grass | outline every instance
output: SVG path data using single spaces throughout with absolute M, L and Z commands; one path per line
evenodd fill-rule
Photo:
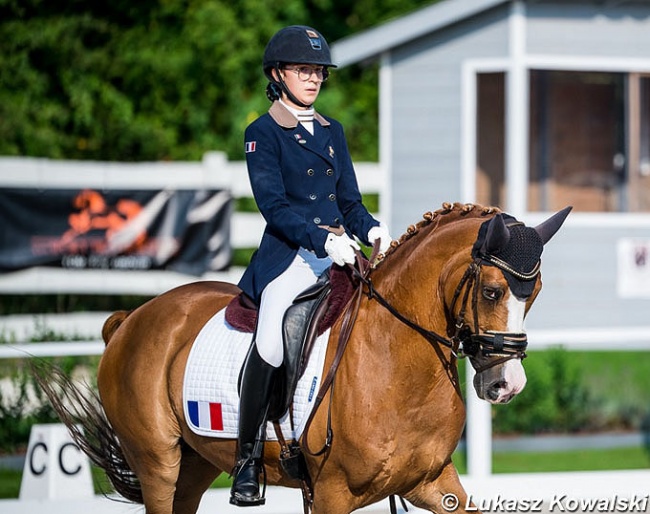
M 645 469 L 650 467 L 650 455 L 641 447 L 592 450 L 581 450 L 561 452 L 524 452 L 518 453 L 510 452 L 494 453 L 493 458 L 493 473 L 516 473 L 539 472 L 615 470 L 636 469 Z M 0 469 L 0 498 L 17 498 L 19 493 L 22 472 L 18 471 Z M 101 471 L 93 468 L 93 475 L 96 485 L 95 492 L 99 494 L 107 490 L 105 479 Z M 453 460 L 460 474 L 466 474 L 465 456 L 463 452 L 458 452 L 454 455 Z M 231 487 L 231 478 L 224 473 L 215 480 L 212 487 Z
M 493 457 L 493 473 L 520 473 L 543 472 L 584 471 L 595 471 L 637 469 L 646 469 L 650 467 L 650 456 L 644 448 L 638 447 L 623 448 L 588 450 L 578 450 L 559 452 L 494 452 Z M 467 472 L 464 452 L 455 452 L 453 460 L 460 474 L 464 474 Z
M 13 470 L 0 469 L 0 498 L 4 499 L 11 498 L 18 498 L 19 495 L 22 472 Z

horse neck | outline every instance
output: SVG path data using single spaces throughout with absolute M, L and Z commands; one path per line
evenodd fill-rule
M 450 348 L 426 339 L 398 319 L 376 300 L 366 298 L 362 303 L 342 364 L 342 383 L 348 384 L 350 393 L 344 401 L 352 412 L 366 412 L 369 405 L 381 405 L 381 421 L 369 422 L 367 426 L 385 427 L 391 423 L 403 426 L 403 412 L 408 412 L 412 427 L 418 432 L 414 439 L 434 432 L 459 435 L 464 421 L 461 392 L 455 358 Z M 447 337 L 448 324 L 445 308 L 445 288 L 455 280 L 457 268 L 462 273 L 471 260 L 471 249 L 482 220 L 453 221 L 451 216 L 437 225 L 434 220 L 416 225 L 369 275 L 375 289 L 405 317 L 426 329 Z M 458 440 L 448 441 L 451 452 Z M 440 417 L 432 416 L 431 413 L 440 413 Z
M 409 239 L 403 242 L 376 270 L 372 277 L 378 290 L 385 296 L 392 298 L 395 305 L 399 304 L 419 317 L 424 317 L 436 306 L 438 311 L 444 309 L 444 298 L 441 297 L 443 286 L 441 282 L 445 277 L 453 275 L 456 268 L 465 268 L 471 262 L 471 248 L 476 236 L 473 220 L 462 220 L 458 223 L 439 226 L 431 224 Z
M 455 357 L 450 348 L 426 339 L 401 321 L 376 300 L 366 298 L 361 307 L 351 342 L 347 349 L 343 365 L 346 383 L 354 384 L 364 397 L 380 397 L 385 410 L 410 408 L 413 416 L 425 416 L 417 422 L 422 426 L 428 426 L 431 411 L 445 411 L 453 403 L 462 402 Z M 458 255 L 467 254 L 465 261 L 469 264 L 472 237 L 459 235 L 458 229 L 449 225 L 441 226 L 425 226 L 389 254 L 381 264 L 371 272 L 370 277 L 377 292 L 389 302 L 400 314 L 424 328 L 446 338 L 448 325 L 445 307 L 443 276 L 448 273 L 448 262 L 458 261 Z M 387 391 L 391 391 L 391 397 L 400 399 L 394 403 L 386 399 Z
M 458 280 L 458 274 L 463 272 L 471 260 L 471 250 L 479 226 L 485 219 L 451 219 L 443 224 L 430 223 L 423 226 L 397 247 L 375 271 L 372 276 L 376 289 L 404 315 L 418 324 L 442 335 L 447 333 L 446 299 L 445 295 L 449 290 L 450 281 Z

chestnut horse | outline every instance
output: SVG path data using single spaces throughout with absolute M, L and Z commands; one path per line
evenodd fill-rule
M 335 377 L 336 385 L 319 408 L 307 435 L 310 447 L 322 447 L 329 422 L 334 440 L 324 455 L 304 453 L 313 488 L 313 514 L 345 514 L 396 494 L 418 507 L 443 513 L 442 496 L 451 492 L 457 496 L 462 513 L 467 499 L 451 457 L 461 437 L 466 415 L 456 368 L 457 355 L 466 353 L 477 372 L 473 383 L 479 397 L 493 403 L 506 403 L 524 388 L 526 377 L 521 363 L 526 345 L 523 319 L 541 288 L 539 257 L 543 246 L 561 226 L 570 208 L 559 212 L 534 229 L 539 247 L 513 246 L 513 226 L 524 226 L 495 208 L 445 203 L 442 209 L 426 214 L 375 264 L 361 286 L 365 292 Z M 240 292 L 236 285 L 207 281 L 181 286 L 154 298 L 132 312 L 118 311 L 107 320 L 102 333 L 107 344 L 98 369 L 99 406 L 85 409 L 85 434 L 75 434 L 81 447 L 106 469 L 118 492 L 133 501 L 144 503 L 147 514 L 195 514 L 203 494 L 220 472 L 233 469 L 237 441 L 199 436 L 190 430 L 185 419 L 181 393 L 186 364 L 192 344 L 203 325 Z M 268 484 L 298 487 L 300 483 L 285 476 L 279 463 L 280 444 L 269 441 L 264 454 Z M 342 323 L 340 318 L 331 330 L 325 369 L 333 360 Z M 518 270 L 514 261 L 528 251 L 534 270 Z M 515 284 L 526 286 L 528 293 L 512 293 Z M 498 257 L 508 245 L 512 260 Z M 59 409 L 72 432 L 72 421 Z

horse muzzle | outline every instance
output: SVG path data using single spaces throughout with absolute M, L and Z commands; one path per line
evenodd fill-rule
M 492 331 L 487 331 L 480 334 L 468 334 L 463 341 L 463 353 L 469 356 L 471 362 L 476 372 L 474 379 L 474 386 L 478 397 L 494 404 L 507 403 L 524 389 L 526 382 L 526 375 L 521 361 L 526 357 L 527 337 L 525 333 L 512 333 Z
M 478 397 L 493 404 L 504 404 L 509 402 L 524 389 L 527 380 L 523 366 L 519 359 L 510 359 L 474 375 L 473 383 Z

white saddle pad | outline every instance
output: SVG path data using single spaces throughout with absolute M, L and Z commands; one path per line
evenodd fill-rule
M 183 388 L 183 400 L 185 417 L 191 430 L 198 435 L 221 438 L 237 438 L 239 413 L 239 399 L 237 384 L 240 370 L 250 346 L 252 334 L 237 331 L 225 321 L 225 308 L 213 316 L 201 330 L 192 346 L 186 367 Z M 299 381 L 294 398 L 294 416 L 295 432 L 291 427 L 288 414 L 280 421 L 284 438 L 299 438 L 313 406 L 322 376 L 329 332 L 328 330 L 316 340 L 306 371 Z M 270 423 L 267 429 L 267 440 L 278 440 Z

